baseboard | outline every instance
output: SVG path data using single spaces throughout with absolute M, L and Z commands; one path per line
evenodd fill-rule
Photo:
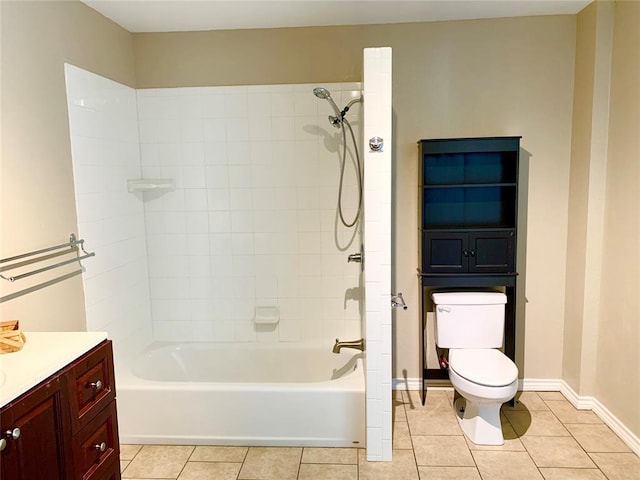
M 615 433 L 625 442 L 634 453 L 640 456 L 640 438 L 636 435 L 628 428 L 610 411 L 599 401 L 595 398 L 590 396 L 579 396 L 565 381 L 558 379 L 526 379 L 519 379 L 519 385 L 518 390 L 523 391 L 542 391 L 546 392 L 555 391 L 560 392 L 575 408 L 583 410 L 591 410 Z M 392 386 L 394 390 L 421 390 L 421 378 L 400 378 L 392 380 Z M 451 388 L 450 383 L 445 380 L 443 381 L 428 381 L 432 388 Z

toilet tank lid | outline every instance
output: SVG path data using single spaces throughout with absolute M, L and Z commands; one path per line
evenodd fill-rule
M 433 302 L 437 305 L 481 305 L 506 304 L 507 298 L 505 294 L 500 292 L 474 292 L 433 292 L 432 295 Z

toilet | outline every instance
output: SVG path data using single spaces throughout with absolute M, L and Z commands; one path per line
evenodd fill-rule
M 435 339 L 438 347 L 449 349 L 448 363 L 450 380 L 454 388 L 461 396 L 454 405 L 460 426 L 465 434 L 473 443 L 483 445 L 504 445 L 500 419 L 500 408 L 503 403 L 512 399 L 516 395 L 518 384 L 518 370 L 516 365 L 497 348 L 503 347 L 506 295 L 499 292 L 432 292 L 435 315 Z

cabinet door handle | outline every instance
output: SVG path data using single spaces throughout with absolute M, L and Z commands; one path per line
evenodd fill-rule
M 468 257 L 469 256 L 469 252 L 467 250 L 463 250 L 463 255 L 464 257 Z
M 7 430 L 5 433 L 7 438 L 11 439 L 16 440 L 19 438 L 21 433 L 20 428 L 17 427 L 12 430 Z
M 94 445 L 94 447 L 97 451 L 102 452 L 106 451 L 107 445 L 105 442 L 102 442 L 99 444 Z
M 97 391 L 101 390 L 103 387 L 104 386 L 102 381 L 100 380 L 95 381 L 97 382 L 93 382 L 89 384 L 90 387 Z
M 472 249 L 469 253 L 471 257 L 475 257 L 475 251 L 473 250 Z

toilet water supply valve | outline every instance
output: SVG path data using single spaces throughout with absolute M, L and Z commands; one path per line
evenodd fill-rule
M 441 354 L 439 358 L 439 360 L 440 368 L 444 370 L 448 370 L 449 366 L 446 356 L 443 354 Z

